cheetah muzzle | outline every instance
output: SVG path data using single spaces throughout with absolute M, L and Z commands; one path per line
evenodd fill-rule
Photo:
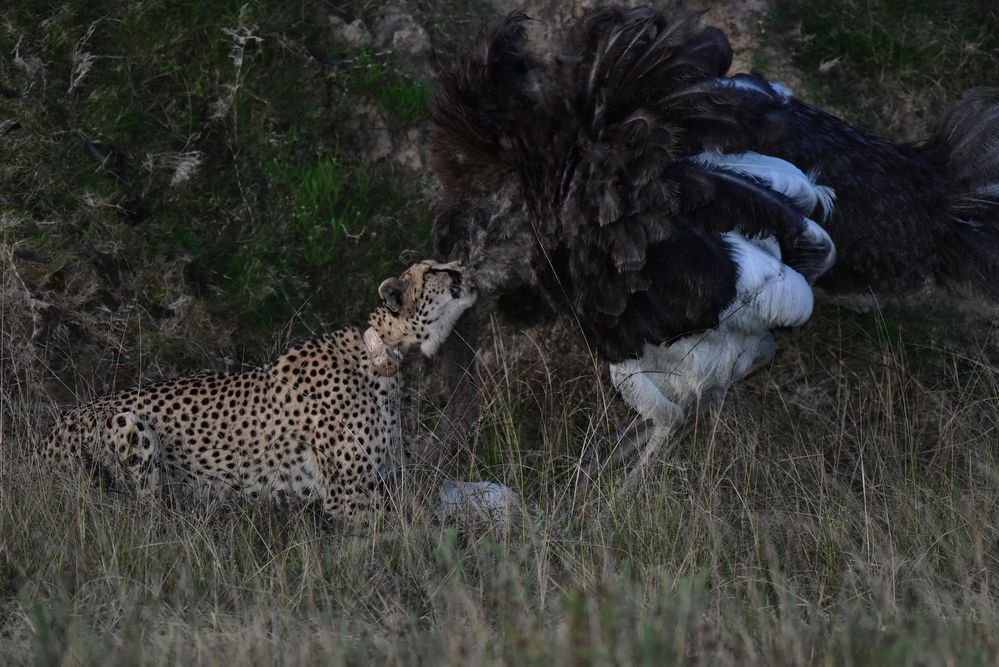
M 133 488 L 139 497 L 155 496 L 165 484 L 182 484 L 205 496 L 243 495 L 317 503 L 332 518 L 358 518 L 382 502 L 377 470 L 401 449 L 399 398 L 401 380 L 398 372 L 404 356 L 418 349 L 428 357 L 437 351 L 462 313 L 475 303 L 476 296 L 461 264 L 424 261 L 379 285 L 382 304 L 368 317 L 368 329 L 347 328 L 299 342 L 263 367 L 236 373 L 209 372 L 142 386 L 79 406 L 64 415 L 41 449 L 47 460 L 78 460 L 108 471 L 113 481 Z

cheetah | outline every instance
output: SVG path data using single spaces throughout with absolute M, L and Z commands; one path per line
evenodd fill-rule
M 400 366 L 405 355 L 417 349 L 429 358 L 437 351 L 462 313 L 475 303 L 476 294 L 466 270 L 457 262 L 442 264 L 429 260 L 413 265 L 399 277 L 386 280 L 378 287 L 382 303 L 368 318 L 368 329 L 350 327 L 299 342 L 266 365 L 239 373 L 206 372 L 142 386 L 80 406 L 64 414 L 40 451 L 48 461 L 78 461 L 133 490 L 139 498 L 155 497 L 165 484 L 180 484 L 202 496 L 214 497 L 238 495 L 320 504 L 325 515 L 335 519 L 355 519 L 377 508 L 382 501 L 378 470 L 401 446 L 399 406 Z

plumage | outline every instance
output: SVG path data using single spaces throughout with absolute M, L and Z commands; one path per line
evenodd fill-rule
M 734 381 L 744 376 L 757 360 L 768 340 L 764 333 L 774 326 L 799 326 L 810 318 L 813 305 L 812 290 L 805 279 L 759 245 L 735 232 L 726 235 L 740 270 L 737 285 L 737 296 L 720 314 L 718 326 L 707 331 L 685 336 L 667 345 L 645 344 L 634 357 L 611 365 L 611 380 L 626 400 L 640 415 L 656 424 L 670 424 L 682 418 L 691 407 L 690 401 L 715 391 L 722 392 Z
M 836 192 L 830 187 L 817 184 L 814 175 L 808 176 L 793 164 L 775 157 L 751 152 L 726 154 L 715 151 L 710 151 L 693 155 L 690 159 L 702 164 L 760 180 L 769 188 L 785 195 L 800 209 L 808 215 L 818 214 L 821 218 L 825 218 L 832 212 Z
M 773 102 L 768 133 L 747 134 L 737 150 L 750 150 L 787 160 L 836 191 L 835 213 L 821 223 L 836 244 L 839 258 L 835 266 L 816 284 L 833 293 L 869 292 L 896 293 L 916 289 L 933 280 L 954 288 L 999 295 L 999 191 L 999 90 L 986 88 L 970 91 L 940 123 L 926 142 L 900 145 L 859 131 L 844 121 L 793 98 Z M 757 105 L 761 94 L 748 90 L 746 99 Z
M 718 31 L 699 28 L 696 15 L 673 20 L 654 10 L 609 7 L 589 13 L 566 37 L 566 44 L 546 63 L 526 50 L 523 14 L 512 15 L 451 71 L 443 73 L 434 106 L 434 169 L 439 180 L 440 212 L 435 230 L 438 252 L 470 260 L 491 285 L 504 288 L 526 283 L 537 285 L 554 311 L 570 314 L 600 353 L 611 361 L 624 359 L 649 340 L 657 343 L 716 326 L 720 311 L 735 298 L 738 267 L 722 234 L 737 229 L 750 236 L 775 235 L 790 255 L 801 245 L 805 211 L 792 198 L 761 184 L 757 175 L 680 158 L 688 151 L 684 122 L 737 127 L 750 123 L 760 109 L 733 104 L 731 88 L 715 83 L 731 56 Z M 504 211 L 468 235 L 464 229 L 470 216 Z M 515 276 L 496 282 L 511 255 L 521 259 Z M 448 254 L 458 235 L 477 244 Z
M 476 270 L 481 290 L 494 293 L 479 302 L 505 304 L 510 293 L 532 303 L 532 312 L 563 316 L 579 327 L 591 347 L 611 364 L 616 386 L 633 406 L 659 425 L 687 414 L 706 390 L 722 393 L 768 351 L 770 328 L 803 324 L 812 310 L 811 282 L 832 289 L 901 289 L 935 276 L 996 292 L 999 273 L 999 108 L 994 91 L 974 91 L 949 115 L 926 145 L 898 145 L 870 136 L 792 97 L 789 89 L 753 73 L 726 76 L 732 52 L 723 32 L 699 26 L 699 15 L 671 15 L 646 7 L 601 6 L 583 16 L 546 57 L 531 52 L 523 14 L 511 15 L 441 76 L 432 111 L 436 207 L 434 246 L 443 259 L 462 259 Z

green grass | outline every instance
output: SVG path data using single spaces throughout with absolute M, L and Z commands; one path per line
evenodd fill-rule
M 360 97 L 372 98 L 395 127 L 405 127 L 424 116 L 430 99 L 427 83 L 401 71 L 386 54 L 357 53 L 348 68 L 332 68 L 316 60 L 309 51 L 344 50 L 328 38 L 322 7 L 307 1 L 278 6 L 267 3 L 187 2 L 90 3 L 78 0 L 57 5 L 27 2 L 11 8 L 0 31 L 0 49 L 41 65 L 33 77 L 27 68 L 7 59 L 0 63 L 0 78 L 22 94 L 1 104 L 22 124 L 9 135 L 13 157 L 0 173 L 0 204 L 15 225 L 2 233 L 20 247 L 48 259 L 46 269 L 90 276 L 97 291 L 113 292 L 116 300 L 169 306 L 163 298 L 197 300 L 206 327 L 175 327 L 175 349 L 190 347 L 184 339 L 215 326 L 235 333 L 228 341 L 210 337 L 200 343 L 227 353 L 257 357 L 271 349 L 273 331 L 288 324 L 293 335 L 358 320 L 370 310 L 378 280 L 404 266 L 399 255 L 426 254 L 430 218 L 419 178 L 367 163 L 341 147 L 354 141 L 341 122 Z M 101 250 L 122 273 L 124 285 L 110 285 L 79 249 L 86 244 Z M 197 166 L 183 179 L 177 166 L 182 155 L 197 155 Z M 178 360 L 180 370 L 190 370 L 205 362 L 204 354 Z M 84 321 L 100 314 L 85 305 Z M 102 146 L 88 151 L 83 136 Z M 102 161 L 92 154 L 96 149 L 110 156 Z
M 357 95 L 369 95 L 388 115 L 393 122 L 400 124 L 411 123 L 424 117 L 429 109 L 431 96 L 429 84 L 402 71 L 363 48 L 351 58 L 343 76 L 343 84 L 348 94 Z
M 912 124 L 933 119 L 942 108 L 954 102 L 963 91 L 977 85 L 996 85 L 999 68 L 999 12 L 994 3 L 983 0 L 921 0 L 914 2 L 899 0 L 847 0 L 843 2 L 824 2 L 820 0 L 779 0 L 768 21 L 769 33 L 779 35 L 799 34 L 785 40 L 802 72 L 810 95 L 820 104 L 833 105 L 860 126 L 881 133 L 913 132 Z

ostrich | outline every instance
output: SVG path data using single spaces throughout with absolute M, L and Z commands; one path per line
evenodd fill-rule
M 612 384 L 645 421 L 625 435 L 622 456 L 640 452 L 643 464 L 700 405 L 718 403 L 729 386 L 774 355 L 772 328 L 803 325 L 812 311 L 812 283 L 832 292 L 911 289 L 931 279 L 995 294 L 999 286 L 999 94 L 989 89 L 972 90 L 944 119 L 930 140 L 920 145 L 899 145 L 867 135 L 791 96 L 790 91 L 755 74 L 727 75 L 733 51 L 721 30 L 700 26 L 698 15 L 672 15 L 647 7 L 604 6 L 589 12 L 567 31 L 548 56 L 533 52 L 527 42 L 525 14 L 513 13 L 442 73 L 432 109 L 432 164 L 436 181 L 435 251 L 442 260 L 461 259 L 474 269 L 483 305 L 523 318 L 564 317 L 580 329 L 593 352 L 610 364 Z M 475 315 L 461 323 L 448 351 L 452 380 L 468 382 L 469 347 L 455 341 L 474 341 Z

